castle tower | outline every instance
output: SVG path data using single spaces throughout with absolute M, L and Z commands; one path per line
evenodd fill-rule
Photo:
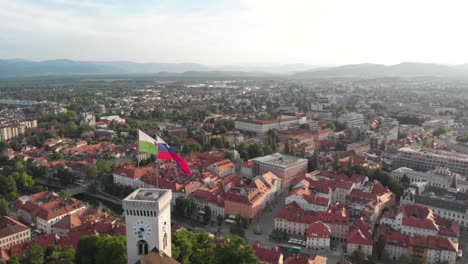
M 139 188 L 133 192 L 123 200 L 123 207 L 125 215 L 126 226 L 127 248 L 128 264 L 134 264 L 154 248 L 156 248 L 171 257 L 171 212 L 170 205 L 172 194 L 171 190 L 161 189 L 155 189 Z

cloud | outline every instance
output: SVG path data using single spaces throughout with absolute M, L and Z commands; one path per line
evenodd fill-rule
M 409 1 L 397 0 L 388 2 L 369 0 L 341 1 L 337 0 L 284 0 L 221 0 L 202 6 L 203 1 L 182 1 L 169 7 L 165 5 L 168 1 L 156 1 L 144 9 L 141 5 L 137 11 L 127 2 L 109 2 L 54 0 L 57 5 L 53 8 L 25 1 L 3 1 L 0 11 L 0 32 L 8 33 L 0 45 L 0 57 L 24 57 L 32 59 L 64 58 L 94 60 L 118 60 L 180 62 L 195 62 L 211 64 L 270 62 L 285 63 L 304 63 L 328 64 L 369 62 L 386 63 L 396 63 L 402 61 L 425 61 L 449 63 L 468 62 L 468 55 L 465 51 L 468 39 L 463 32 L 468 19 L 463 13 L 467 6 L 464 1 Z M 188 6 L 176 8 L 185 2 Z
M 55 3 L 60 4 L 77 7 L 90 8 L 98 8 L 109 7 L 109 5 L 105 4 L 101 3 L 103 2 L 86 1 L 68 0 L 53 0 Z

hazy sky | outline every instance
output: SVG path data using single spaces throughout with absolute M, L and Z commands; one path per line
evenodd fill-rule
M 283 0 L 113 0 L 0 0 L 0 58 L 21 58 L 40 60 L 66 58 L 76 60 L 128 60 L 142 62 L 194 62 L 213 65 L 239 63 L 287 63 L 340 64 L 370 62 L 390 64 L 406 61 L 452 63 L 468 63 L 468 1 L 394 0 Z

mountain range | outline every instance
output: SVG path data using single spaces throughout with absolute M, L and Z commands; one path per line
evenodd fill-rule
M 358 64 L 322 67 L 316 65 L 302 64 L 242 65 L 232 65 L 210 66 L 193 63 L 140 63 L 125 61 L 106 62 L 88 61 L 76 61 L 64 59 L 41 61 L 32 61 L 21 59 L 5 59 L 0 61 L 0 77 L 38 75 L 53 75 L 102 74 L 154 74 L 171 77 L 179 76 L 188 77 L 215 77 L 230 76 L 235 77 L 285 75 L 289 77 L 302 79 L 315 78 L 329 78 L 344 77 L 361 78 L 384 77 L 407 77 L 430 76 L 445 77 L 468 76 L 468 64 L 454 65 L 446 65 L 430 63 L 422 63 L 406 62 L 388 66 L 381 64 Z
M 335 67 L 319 69 L 315 69 L 308 71 L 300 72 L 293 74 L 293 77 L 298 78 L 322 78 L 345 77 L 371 78 L 374 77 L 421 77 L 425 76 L 446 77 L 468 76 L 468 64 L 454 65 L 446 65 L 430 63 L 423 63 L 406 62 L 388 66 L 381 64 L 358 64 L 346 65 Z

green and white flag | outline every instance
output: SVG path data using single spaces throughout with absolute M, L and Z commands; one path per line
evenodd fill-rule
M 144 131 L 139 130 L 139 151 L 142 152 L 149 153 L 153 154 L 157 156 L 158 150 L 157 141 L 143 132 Z

